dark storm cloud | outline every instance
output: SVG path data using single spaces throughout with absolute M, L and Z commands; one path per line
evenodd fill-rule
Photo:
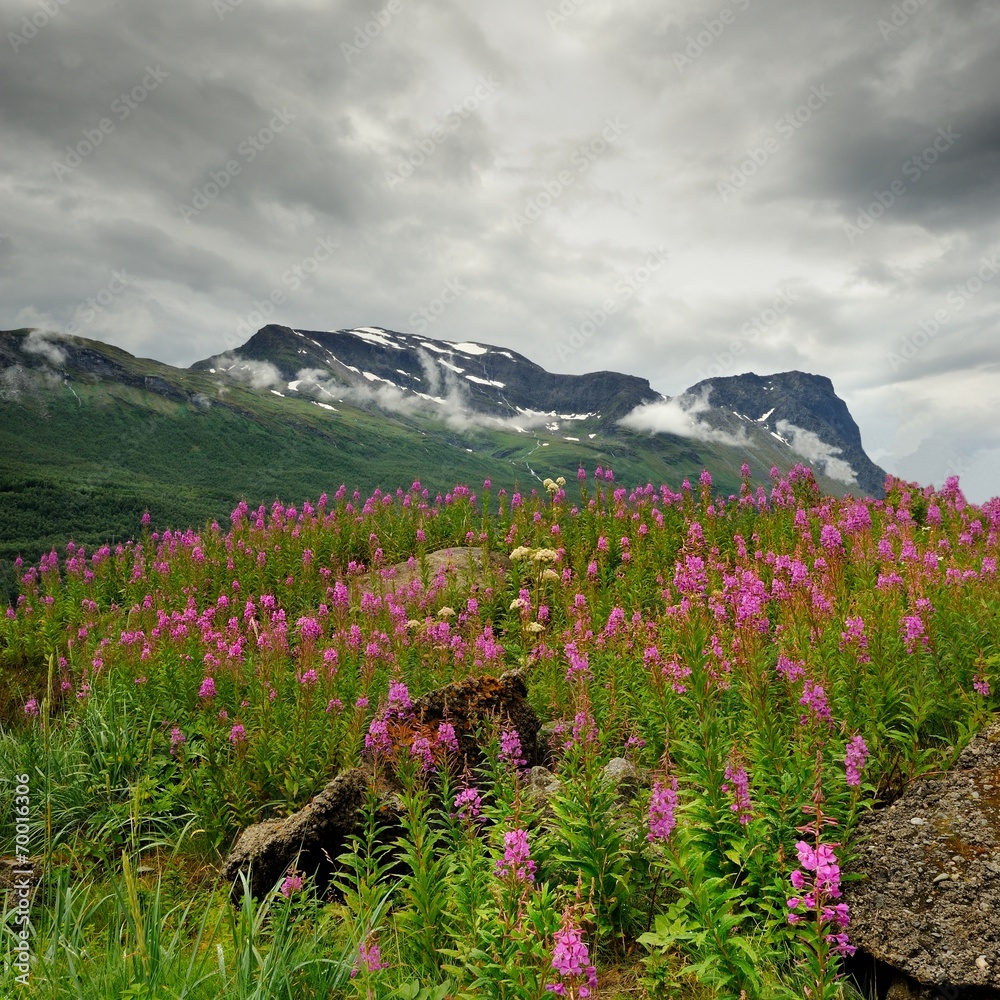
M 958 465 L 980 491 L 1000 492 L 995 472 L 999 279 L 983 263 L 995 255 L 1000 169 L 1000 20 L 995 3 L 933 0 L 803 0 L 681 0 L 667 9 L 652 0 L 552 0 L 472 7 L 454 0 L 428 5 L 409 0 L 183 0 L 170 4 L 70 0 L 46 20 L 33 0 L 16 0 L 3 15 L 0 122 L 0 289 L 8 316 L 2 325 L 65 329 L 123 268 L 130 281 L 79 332 L 178 365 L 234 347 L 273 291 L 284 295 L 277 321 L 314 329 L 373 324 L 508 346 L 557 371 L 612 368 L 645 375 L 659 392 L 678 392 L 707 374 L 801 369 L 828 374 L 850 405 L 876 457 L 892 470 L 939 482 Z M 331 248 L 306 282 L 290 283 L 285 276 L 320 245 Z M 439 316 L 427 310 L 446 287 L 462 289 Z M 633 278 L 653 250 L 666 260 L 639 282 Z M 9 39 L 32 16 L 42 23 L 31 38 Z

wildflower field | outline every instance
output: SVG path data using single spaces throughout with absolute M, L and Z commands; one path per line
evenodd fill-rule
M 363 497 L 344 488 L 300 506 L 236 507 L 229 525 L 160 533 L 147 523 L 134 543 L 87 552 L 71 543 L 19 572 L 19 596 L 0 618 L 0 853 L 33 877 L 29 896 L 7 889 L 2 994 L 52 998 L 512 998 L 571 997 L 849 997 L 840 965 L 854 947 L 841 882 L 861 812 L 895 797 L 912 777 L 946 767 L 996 708 L 1000 674 L 999 499 L 972 506 L 952 480 L 939 492 L 891 480 L 885 500 L 824 497 L 804 467 L 754 489 L 746 472 L 740 495 L 716 496 L 707 472 L 696 485 L 624 488 L 603 468 L 523 494 L 460 486 L 436 498 L 420 487 Z M 403 833 L 387 851 L 374 795 L 333 885 L 318 892 L 308 873 L 291 868 L 263 899 L 220 880 L 221 862 L 245 826 L 300 809 L 342 769 L 363 762 L 398 773 Z M 552 737 L 552 769 L 562 784 L 547 805 L 527 794 L 524 747 L 500 719 L 480 733 L 485 762 L 471 773 L 457 766 L 454 729 L 445 721 L 432 732 L 396 725 L 419 695 L 456 680 L 500 673 L 522 667 L 531 704 Z M 426 578 L 393 594 L 384 568 L 456 544 L 510 556 L 509 568 Z M 603 776 L 612 758 L 628 759 L 645 779 L 626 797 Z

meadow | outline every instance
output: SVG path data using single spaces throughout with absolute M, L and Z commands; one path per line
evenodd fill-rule
M 461 486 L 434 496 L 421 486 L 365 496 L 344 488 L 297 506 L 235 507 L 227 524 L 178 531 L 137 524 L 135 541 L 89 551 L 71 542 L 18 571 L 18 597 L 0 618 L 0 852 L 36 875 L 29 901 L 6 892 L 3 994 L 50 998 L 490 998 L 593 997 L 752 998 L 852 996 L 841 966 L 854 947 L 841 881 L 861 813 L 895 798 L 912 778 L 947 767 L 996 708 L 1000 671 L 1000 588 L 996 585 L 1000 499 L 970 505 L 953 479 L 939 491 L 891 480 L 884 500 L 824 496 L 805 467 L 755 487 L 746 468 L 738 494 L 718 495 L 707 472 L 693 485 L 623 487 L 602 467 L 525 493 Z M 403 832 L 387 851 L 374 793 L 333 885 L 322 891 L 293 866 L 263 899 L 220 880 L 221 861 L 246 825 L 298 810 L 342 769 L 362 763 L 398 774 Z M 448 725 L 429 732 L 399 724 L 412 700 L 444 683 L 523 668 L 531 704 L 552 735 L 552 769 L 562 784 L 547 805 L 528 795 L 523 750 L 500 719 L 482 730 L 483 764 L 471 772 L 458 768 Z M 510 556 L 509 569 L 433 576 L 393 595 L 384 568 L 453 544 Z M 634 796 L 622 796 L 602 775 L 611 759 L 624 757 L 645 777 Z

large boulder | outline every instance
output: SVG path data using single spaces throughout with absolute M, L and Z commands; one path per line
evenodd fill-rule
M 845 900 L 850 904 L 852 942 L 871 958 L 947 995 L 1000 996 L 1000 962 L 1000 723 L 994 723 L 978 734 L 947 773 L 915 781 L 895 803 L 864 818 L 858 832 L 859 857 L 852 868 L 863 876 L 860 880 L 845 882 Z
M 428 553 L 422 560 L 412 557 L 406 561 L 357 577 L 359 587 L 380 589 L 386 593 L 399 593 L 422 587 L 425 581 L 429 584 L 442 574 L 447 578 L 454 577 L 474 590 L 486 579 L 510 569 L 511 561 L 505 554 L 487 551 L 478 547 L 454 546 Z
M 328 884 L 332 865 L 349 844 L 351 836 L 360 830 L 363 817 L 362 811 L 372 776 L 359 768 L 353 768 L 338 775 L 304 807 L 288 817 L 266 820 L 244 830 L 224 863 L 223 876 L 232 886 L 234 903 L 243 895 L 242 875 L 247 878 L 251 894 L 256 898 L 264 897 L 293 867 L 316 877 L 320 885 Z M 385 821 L 391 828 L 399 813 L 387 796 L 381 803 Z
M 233 887 L 234 902 L 243 895 L 242 875 L 248 879 L 251 893 L 258 899 L 267 894 L 293 867 L 315 877 L 320 888 L 329 885 L 338 858 L 349 846 L 352 835 L 360 831 L 369 788 L 376 787 L 384 843 L 391 845 L 400 831 L 400 808 L 394 792 L 399 790 L 390 767 L 373 768 L 366 765 L 341 772 L 308 803 L 291 816 L 266 820 L 244 830 L 224 863 L 223 876 Z M 409 717 L 396 727 L 398 736 L 412 722 L 413 732 L 431 730 L 446 719 L 454 726 L 462 759 L 458 767 L 473 766 L 484 758 L 478 738 L 494 724 L 518 731 L 526 764 L 534 764 L 539 721 L 526 698 L 527 692 L 523 672 L 515 669 L 502 675 L 471 678 L 436 689 L 415 700 Z
M 498 678 L 489 676 L 469 678 L 431 691 L 413 702 L 412 710 L 415 720 L 426 726 L 448 721 L 454 726 L 459 743 L 459 752 L 468 766 L 480 764 L 483 757 L 480 741 L 485 726 L 495 724 L 501 728 L 515 730 L 518 734 L 526 767 L 537 763 L 538 753 L 537 746 L 540 721 L 527 700 L 527 687 L 523 668 L 505 672 Z

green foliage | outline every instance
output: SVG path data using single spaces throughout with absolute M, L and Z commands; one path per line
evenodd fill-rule
M 1000 507 L 967 505 L 954 488 L 920 494 L 899 485 L 887 503 L 823 497 L 799 470 L 765 497 L 639 486 L 630 491 L 602 479 L 526 495 L 455 487 L 437 499 L 421 483 L 392 494 L 339 491 L 297 508 L 238 506 L 222 527 L 169 532 L 150 524 L 135 542 L 83 552 L 74 544 L 18 571 L 15 602 L 0 618 L 0 834 L 5 854 L 15 854 L 14 778 L 30 787 L 25 817 L 30 856 L 43 877 L 33 907 L 33 988 L 41 997 L 505 997 L 538 1000 L 556 980 L 553 949 L 571 916 L 597 969 L 642 962 L 651 997 L 836 995 L 844 988 L 827 921 L 789 925 L 787 902 L 807 805 L 836 821 L 837 861 L 849 863 L 859 814 L 925 772 L 947 766 L 997 706 L 1000 639 L 995 569 Z M 365 761 L 376 776 L 354 841 L 339 859 L 330 895 L 288 883 L 259 900 L 217 882 L 219 863 L 242 828 L 302 809 L 340 769 Z M 476 736 L 486 758 L 463 761 L 437 743 L 437 723 L 386 706 L 391 684 L 405 684 L 411 699 L 451 681 L 497 676 L 513 666 L 524 671 L 530 704 L 560 731 L 550 763 L 560 789 L 549 801 L 537 800 L 530 776 L 502 747 L 508 718 L 489 719 Z M 516 557 L 509 569 L 427 574 L 428 552 L 471 543 Z M 676 825 L 649 838 L 644 785 L 676 781 Z M 603 774 L 616 756 L 635 763 L 640 789 L 614 789 Z M 511 873 L 506 833 L 530 843 L 533 877 Z M 383 568 L 411 557 L 424 578 L 395 592 Z M 480 816 L 459 815 L 454 796 L 468 786 L 483 796 Z M 364 749 L 375 722 L 386 722 L 392 753 Z M 858 736 L 870 755 L 855 779 L 845 756 Z M 390 823 L 389 800 L 402 808 L 401 826 Z

